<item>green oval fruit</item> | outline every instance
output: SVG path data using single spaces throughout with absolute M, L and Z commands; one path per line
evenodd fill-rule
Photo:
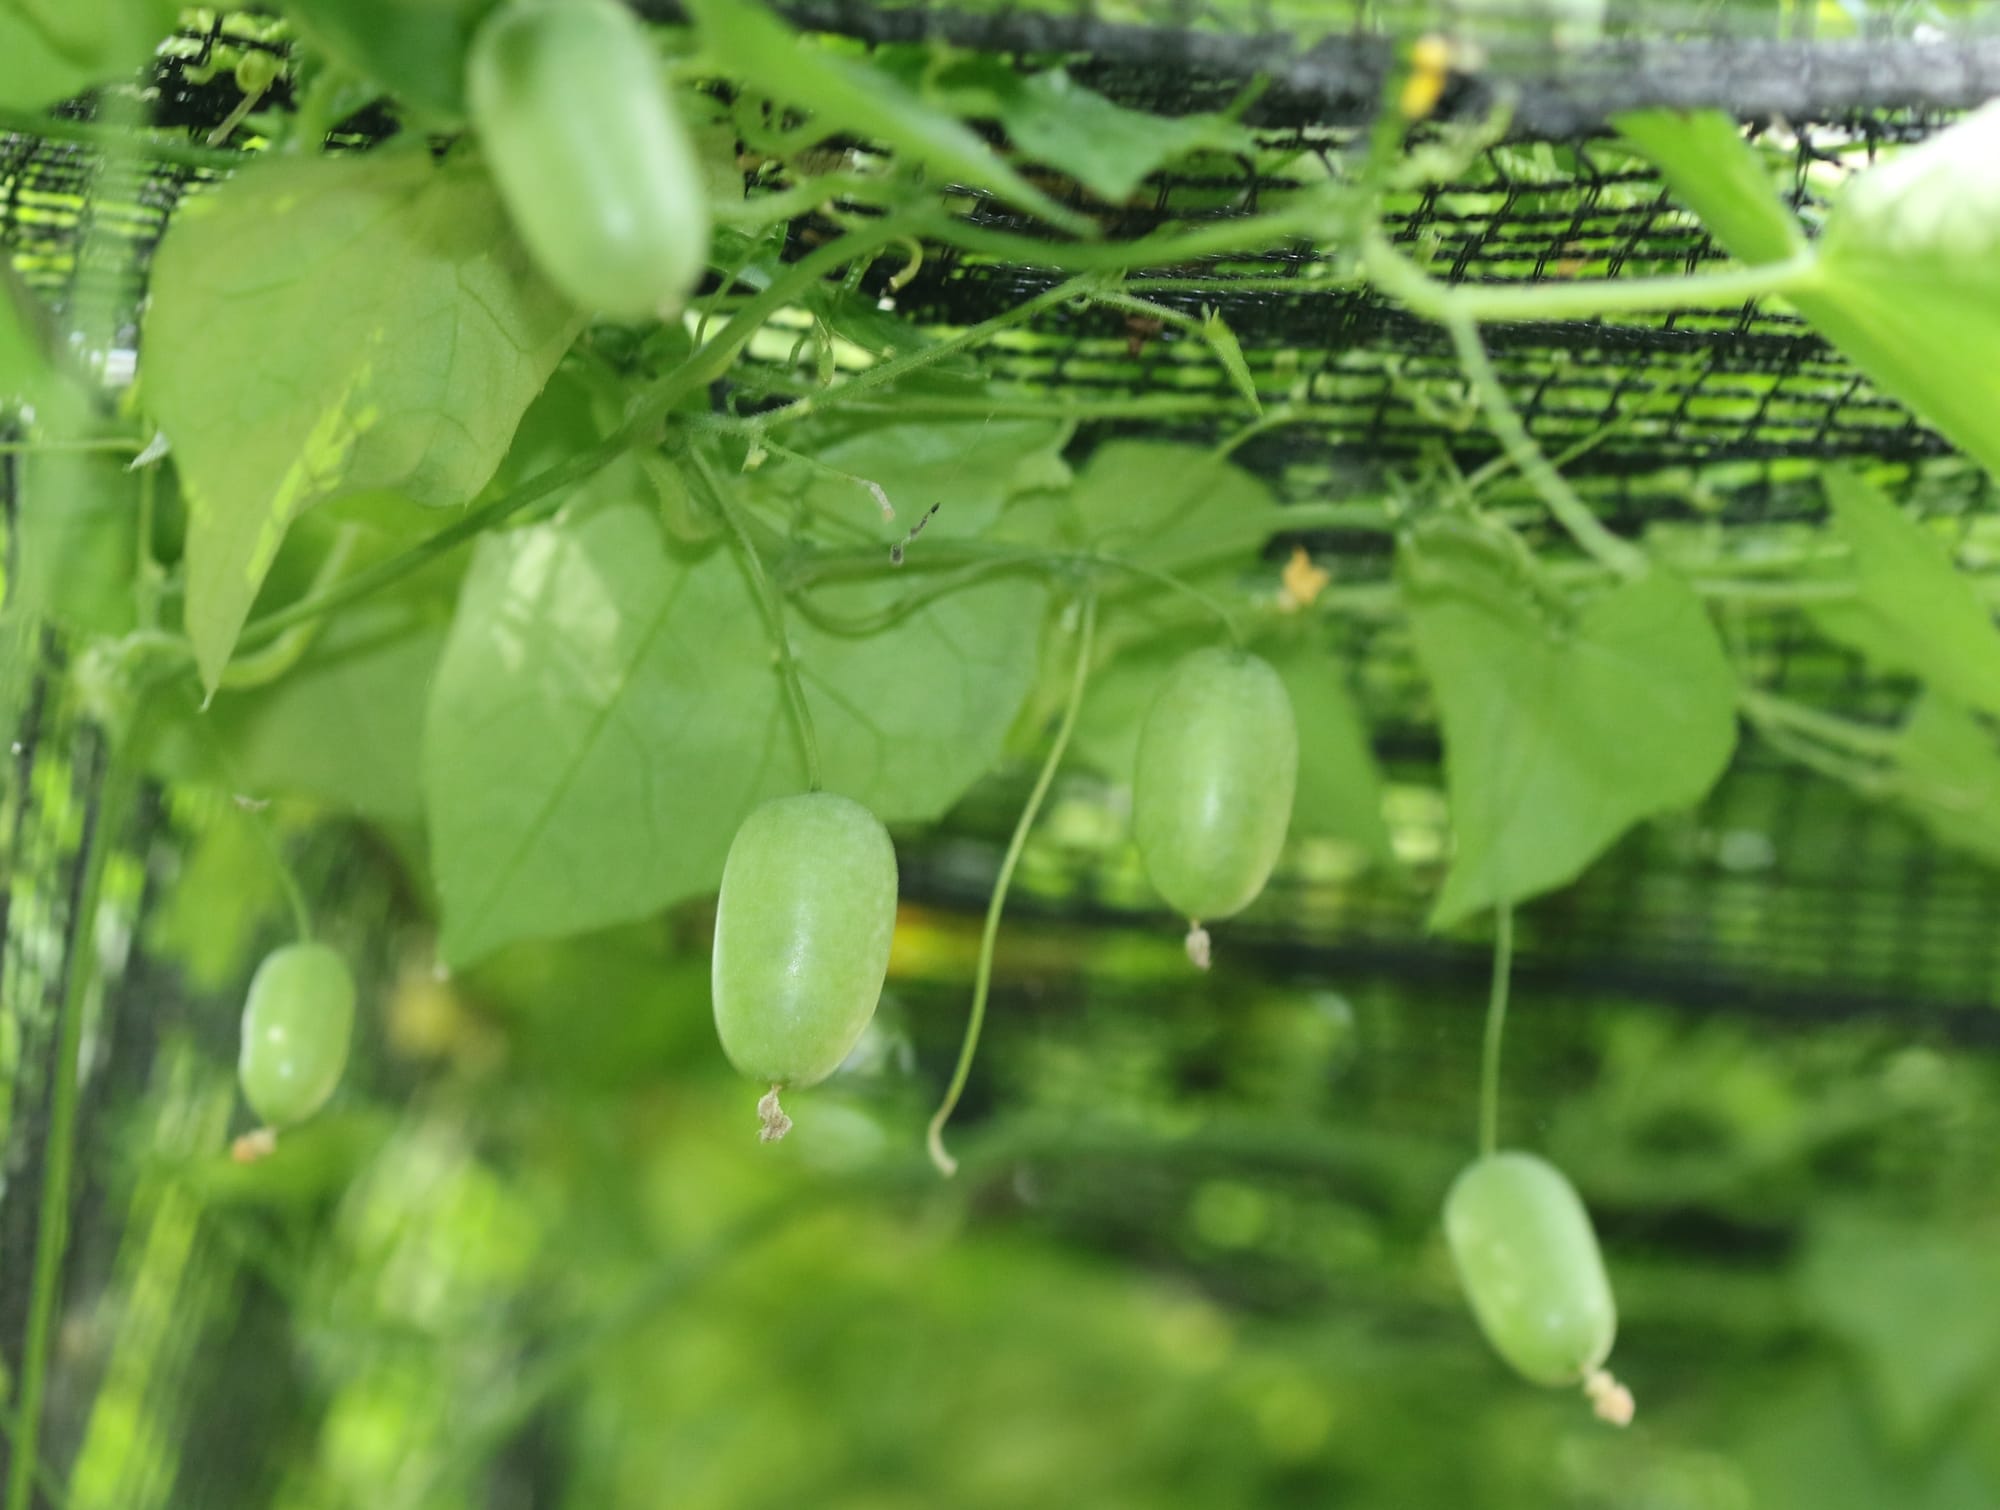
M 325 945 L 310 943 L 280 947 L 265 958 L 252 979 L 242 1021 L 239 1076 L 247 1102 L 266 1126 L 279 1129 L 305 1120 L 324 1105 L 339 1084 L 346 1062 L 355 1009 L 355 986 L 343 958 Z
M 1531 1382 L 1551 1386 L 1585 1383 L 1610 1354 L 1616 1331 L 1615 1304 L 1588 1213 L 1568 1180 L 1549 1162 L 1528 1153 L 1504 1152 L 1479 1159 L 1459 1174 L 1444 1205 L 1446 1235 L 1462 1285 L 1485 1337 L 1506 1362 Z
M 716 1027 L 725 1052 L 739 1071 L 757 1082 L 778 1086 L 809 1086 L 827 1078 L 846 1057 L 872 1018 L 886 974 L 897 904 L 897 863 L 888 833 L 870 811 L 849 799 L 824 792 L 770 800 L 751 813 L 737 832 L 725 863 L 715 927 L 712 985 Z
M 508 214 L 542 271 L 578 306 L 621 319 L 668 318 L 678 312 L 706 270 L 711 227 L 705 178 L 697 152 L 668 95 L 651 42 L 634 14 L 615 0 L 511 0 L 485 20 L 474 38 L 467 74 L 472 118 Z
M 1291 818 L 1298 761 L 1297 729 L 1289 697 L 1276 671 L 1260 658 L 1240 651 L 1214 648 L 1191 652 L 1170 670 L 1147 715 L 1138 744 L 1133 801 L 1133 830 L 1149 879 L 1169 904 L 1189 919 L 1206 920 L 1232 916 L 1259 895 L 1277 859 Z

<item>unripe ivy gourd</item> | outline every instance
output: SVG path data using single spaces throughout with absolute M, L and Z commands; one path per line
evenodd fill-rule
M 761 1106 L 767 1142 L 783 1135 L 789 1123 L 776 1103 L 778 1089 L 814 1085 L 834 1073 L 872 1019 L 886 975 L 897 904 L 897 867 L 888 832 L 868 809 L 842 796 L 820 792 L 775 799 L 754 810 L 737 831 L 724 865 L 714 935 L 712 990 L 717 1032 L 726 1055 L 740 1072 L 772 1089 Z
M 541 271 L 579 307 L 620 319 L 670 318 L 678 312 L 706 270 L 711 229 L 706 178 L 698 153 L 662 79 L 659 59 L 641 22 L 618 0 L 509 0 L 480 24 L 467 59 L 467 94 L 473 123 L 508 214 Z
M 1235 649 L 1209 648 L 1188 654 L 1169 671 L 1144 721 L 1138 746 L 1133 799 L 1133 831 L 1148 877 L 1166 901 L 1190 920 L 1189 953 L 1206 968 L 1208 939 L 1200 923 L 1237 914 L 1261 893 L 1282 848 L 1292 813 L 1298 762 L 1297 728 L 1290 698 L 1277 672 L 1263 659 Z
M 1631 1396 L 1602 1369 L 1616 1337 L 1616 1308 L 1591 1221 L 1578 1193 L 1558 1169 L 1536 1155 L 1509 1151 L 1484 1156 L 1466 1168 L 1455 1181 L 1445 1203 L 1445 1231 L 1461 1284 L 1484 1336 L 1504 1360 L 1528 1381 L 1545 1386 L 1584 1386 L 1601 1416 L 1622 1425 L 1631 1418 Z
M 342 956 L 323 944 L 303 943 L 277 948 L 262 961 L 252 979 L 242 1019 L 238 1076 L 247 1101 L 266 1128 L 275 1130 L 301 1123 L 324 1106 L 340 1082 L 347 1059 L 355 1011 L 355 984 Z

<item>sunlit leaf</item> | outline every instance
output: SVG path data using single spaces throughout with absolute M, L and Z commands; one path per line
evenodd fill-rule
M 577 317 L 528 265 L 483 174 L 457 161 L 436 164 L 426 152 L 390 151 L 363 156 L 259 162 L 180 209 L 157 253 L 145 332 L 145 403 L 171 442 L 189 504 L 187 625 L 207 684 L 214 685 L 288 527 L 304 511 L 341 493 L 391 487 L 424 504 L 462 505 L 479 491 L 502 459 L 522 413 L 544 384 L 577 329 Z
M 572 527 L 544 526 L 482 541 L 433 690 L 425 736 L 424 787 L 444 915 L 444 955 L 462 963 L 513 939 L 550 936 L 642 915 L 715 886 L 734 829 L 758 801 L 805 788 L 805 770 L 765 626 L 733 550 L 671 551 L 644 510 L 620 505 Z M 822 748 L 827 788 L 862 801 L 887 821 L 935 819 L 993 760 L 1034 673 L 1043 588 L 1012 577 L 946 596 L 867 636 L 828 631 L 795 612 L 792 635 Z M 827 614 L 861 616 L 897 602 L 907 585 L 888 573 L 817 594 L 815 604 Z
M 2000 627 L 1968 578 L 1956 570 L 1942 541 L 1892 505 L 1871 483 L 1845 468 L 1829 467 L 1821 477 L 1833 515 L 1833 529 L 1850 548 L 1856 599 L 1812 605 L 1812 618 L 1827 635 L 1862 652 L 1886 669 L 1912 673 L 1963 702 L 2000 714 Z
M 1661 569 L 1604 591 L 1576 610 L 1540 595 L 1483 546 L 1440 531 L 1407 541 L 1398 554 L 1398 572 L 1416 646 L 1441 708 L 1455 852 L 1432 922 L 1447 927 L 1501 901 L 1520 901 L 1568 882 L 1637 821 L 1699 802 L 1727 766 L 1736 738 L 1734 674 L 1699 600 L 1683 582 Z

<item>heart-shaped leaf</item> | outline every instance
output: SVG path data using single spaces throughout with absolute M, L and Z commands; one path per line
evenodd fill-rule
M 1704 796 L 1728 764 L 1736 740 L 1735 678 L 1700 601 L 1683 582 L 1661 569 L 1604 591 L 1578 609 L 1536 593 L 1512 562 L 1462 534 L 1433 531 L 1407 540 L 1398 553 L 1398 574 L 1418 652 L 1440 705 L 1456 851 L 1432 923 L 1448 926 L 1496 903 L 1519 901 L 1569 882 L 1634 823 L 1657 814 L 1690 806 Z

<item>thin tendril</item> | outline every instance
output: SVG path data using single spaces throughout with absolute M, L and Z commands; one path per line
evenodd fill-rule
M 1498 1143 L 1498 1108 L 1500 1085 L 1500 1065 L 1511 974 L 1513 939 L 1511 904 L 1502 900 L 1496 907 L 1493 968 L 1483 1045 L 1479 1133 L 1481 1157 L 1489 1157 L 1495 1153 Z
M 983 1025 L 990 984 L 997 933 L 1013 874 L 1031 829 L 1070 740 L 1088 681 L 1096 623 L 1095 594 L 1086 593 L 1083 600 L 1073 679 L 1055 738 L 1015 827 L 998 872 L 985 919 L 977 961 L 973 999 L 960 1054 L 946 1092 L 926 1131 L 930 1160 L 946 1177 L 955 1174 L 959 1164 L 943 1146 L 943 1128 L 955 1109 L 967 1083 Z
M 785 624 L 783 605 L 772 585 L 760 555 L 725 485 L 717 478 L 700 452 L 691 449 L 687 454 L 737 544 L 754 594 L 757 598 L 778 657 L 781 674 L 800 739 L 809 790 L 822 790 L 822 769 L 816 730 L 803 690 L 802 681 Z

